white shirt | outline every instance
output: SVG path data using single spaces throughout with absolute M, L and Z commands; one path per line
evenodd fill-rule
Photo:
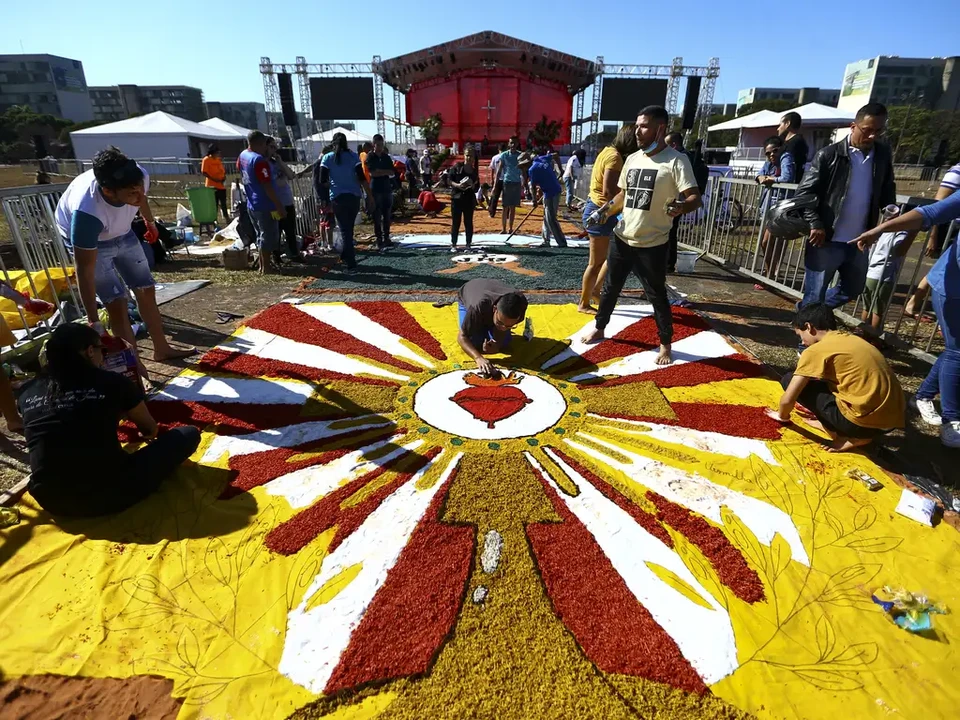
M 501 158 L 499 153 L 492 158 L 490 162 L 489 167 L 494 178 L 496 177 L 499 171 L 500 166 L 501 162 Z
M 92 169 L 74 178 L 59 200 L 56 211 L 56 220 L 59 231 L 64 238 L 71 238 L 71 227 L 74 213 L 79 211 L 97 218 L 104 225 L 97 241 L 104 242 L 131 233 L 131 223 L 139 211 L 138 207 L 128 205 L 114 206 L 103 197 Z M 144 194 L 149 191 L 149 176 L 142 166 L 137 165 L 143 173 Z
M 563 176 L 564 179 L 572 179 L 576 180 L 580 178 L 582 171 L 579 159 L 575 154 L 568 159 Z
M 420 168 L 421 173 L 430 174 L 432 171 L 431 163 L 431 159 L 429 156 L 425 156 L 421 155 L 419 162 Z

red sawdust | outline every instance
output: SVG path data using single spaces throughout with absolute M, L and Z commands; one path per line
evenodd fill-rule
M 409 341 L 435 358 L 441 360 L 446 360 L 447 356 L 438 341 L 423 328 L 401 303 L 388 301 L 357 301 L 345 303 L 350 307 L 399 336 Z
M 562 522 L 558 524 L 529 524 L 527 533 L 548 594 L 555 610 L 589 659 L 603 672 L 642 677 L 698 694 L 707 694 L 707 687 L 672 639 L 637 600 L 590 533 L 541 476 L 540 480 Z
M 765 376 L 763 367 L 741 353 L 728 356 L 674 365 L 664 369 L 611 378 L 601 383 L 584 383 L 584 387 L 607 387 L 649 380 L 654 382 L 661 389 L 665 388 L 696 385 L 713 382 Z
M 648 532 L 669 547 L 673 548 L 673 541 L 669 533 L 661 526 L 656 517 L 648 513 L 626 498 L 608 483 L 603 481 L 588 469 L 556 447 L 548 447 L 553 452 L 574 470 L 591 483 L 596 489 L 626 512 L 642 527 Z
M 403 432 L 392 427 L 372 435 L 366 435 L 371 429 L 356 430 L 290 448 L 281 448 L 231 457 L 229 461 L 229 468 L 235 473 L 221 494 L 221 499 L 227 499 L 262 485 L 281 476 L 307 467 L 329 463 L 357 449 Z M 314 452 L 328 444 L 351 439 L 362 435 L 363 439 L 348 443 L 343 447 L 325 452 L 307 459 L 290 462 L 290 458 L 301 453 Z
M 411 453 L 405 452 L 390 462 L 348 483 L 322 498 L 308 508 L 298 513 L 266 535 L 265 543 L 271 551 L 284 555 L 290 555 L 297 552 L 330 527 L 337 526 L 337 531 L 327 551 L 334 551 L 386 498 L 407 481 L 441 452 L 441 448 L 435 447 L 423 455 L 418 455 L 413 467 L 397 476 L 356 505 L 342 508 L 341 504 L 353 494 L 394 467 Z
M 590 349 L 571 367 L 578 367 L 584 365 L 596 365 L 613 359 L 626 357 L 636 353 L 659 347 L 660 342 L 654 318 L 651 316 L 634 323 L 610 338 Z M 698 332 L 710 329 L 709 325 L 703 317 L 693 311 L 675 306 L 672 310 L 673 320 L 673 343 L 677 342 Z
M 247 327 L 267 332 L 295 341 L 309 344 L 327 349 L 341 354 L 362 357 L 411 372 L 420 372 L 420 368 L 395 358 L 387 352 L 311 316 L 288 303 L 279 303 L 256 315 L 247 323 Z
M 387 386 L 398 386 L 397 382 L 385 379 L 351 375 L 289 362 L 261 358 L 244 353 L 214 349 L 206 353 L 197 364 L 200 369 L 215 372 L 227 372 L 250 377 L 276 377 L 293 379 L 311 382 L 327 380 L 347 380 L 357 383 Z
M 425 673 L 430 667 L 455 623 L 462 602 L 474 552 L 474 527 L 445 525 L 439 520 L 444 497 L 456 476 L 456 471 L 438 492 L 383 585 L 371 602 L 324 690 L 328 694 L 367 683 Z
M 763 585 L 756 571 L 748 565 L 740 550 L 733 545 L 719 528 L 709 523 L 705 519 L 649 490 L 645 496 L 657 506 L 657 518 L 681 533 L 695 545 L 709 560 L 716 571 L 721 582 L 727 587 L 740 599 L 751 604 L 764 600 L 765 594 Z
M 780 438 L 781 425 L 766 415 L 764 408 L 759 407 L 723 404 L 671 402 L 670 407 L 677 416 L 676 420 L 667 418 L 601 413 L 605 417 L 629 419 L 671 425 L 747 438 L 775 440 Z

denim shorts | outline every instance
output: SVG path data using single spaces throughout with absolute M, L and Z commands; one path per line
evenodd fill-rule
M 587 226 L 587 220 L 592 213 L 599 209 L 599 206 L 595 204 L 592 200 L 588 200 L 585 204 L 582 217 L 584 229 L 590 236 L 597 237 L 608 237 L 612 235 L 619 218 L 615 215 L 610 216 L 603 224 L 592 226 Z
M 120 237 L 98 242 L 95 274 L 96 294 L 105 305 L 126 296 L 127 289 L 136 290 L 154 286 L 155 282 L 142 246 L 136 235 L 132 231 Z

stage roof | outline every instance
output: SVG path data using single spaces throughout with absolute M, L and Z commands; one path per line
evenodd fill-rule
M 373 68 L 388 85 L 406 93 L 413 83 L 440 78 L 464 70 L 501 67 L 523 72 L 545 79 L 565 83 L 573 94 L 592 84 L 597 74 L 596 63 L 492 31 L 484 31 L 381 62 Z

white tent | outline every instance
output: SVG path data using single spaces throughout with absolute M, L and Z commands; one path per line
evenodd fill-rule
M 161 111 L 145 115 L 77 131 L 70 133 L 75 155 L 80 160 L 91 160 L 100 150 L 111 145 L 118 147 L 129 157 L 143 159 L 201 158 L 212 141 L 220 144 L 225 156 L 229 153 L 226 142 L 232 150 L 240 138 L 234 133 L 181 118 Z M 147 167 L 148 171 L 169 174 L 188 171 L 186 164 L 177 169 L 168 166 L 161 169 Z
M 769 110 L 762 110 L 751 114 L 729 120 L 709 127 L 707 131 L 733 130 L 737 130 L 745 128 L 770 127 L 774 127 L 778 125 L 783 113 L 779 114 Z
M 304 139 L 296 141 L 296 145 L 299 149 L 304 160 L 309 163 L 317 160 L 323 147 L 331 142 L 334 134 L 340 132 L 345 135 L 348 145 L 351 149 L 356 150 L 356 146 L 364 142 L 372 141 L 372 137 L 356 131 L 337 126 L 330 130 L 314 134 Z
M 245 142 L 251 130 L 228 122 L 220 118 L 215 117 L 199 122 L 200 125 L 216 130 L 231 134 L 234 138 Z

